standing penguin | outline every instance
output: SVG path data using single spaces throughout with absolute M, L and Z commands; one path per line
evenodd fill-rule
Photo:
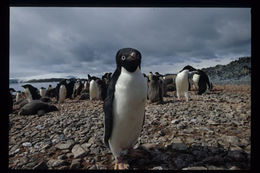
M 206 73 L 201 70 L 198 69 L 194 75 L 193 77 L 193 81 L 198 88 L 198 93 L 196 94 L 200 95 L 204 93 L 204 91 L 205 93 L 208 88 L 209 90 L 212 89 L 212 83 L 210 83 L 209 78 Z
M 40 89 L 40 93 L 41 97 L 45 97 L 46 93 L 46 88 L 42 87 Z
M 17 91 L 16 94 L 16 102 L 18 102 L 23 99 L 23 97 L 21 91 Z
M 207 89 L 211 90 L 212 88 L 212 84 L 209 79 L 208 75 L 203 71 L 199 69 L 196 69 L 191 66 L 188 65 L 188 66 L 183 67 L 188 70 L 190 71 L 193 76 L 192 75 L 192 80 L 195 85 L 198 89 L 198 93 L 196 94 L 200 95 L 204 93 Z
M 90 100 L 99 99 L 100 99 L 100 96 L 101 92 L 98 86 L 97 80 L 98 78 L 93 76 L 92 78 L 89 74 L 90 85 L 89 83 L 89 88 Z
M 185 96 L 186 101 L 190 100 L 189 99 L 188 95 L 189 83 L 188 78 L 189 72 L 189 68 L 187 68 L 187 66 L 183 68 L 177 75 L 175 79 L 176 87 L 176 91 L 178 99 L 182 98 L 181 97 L 181 96 Z
M 60 85 L 59 92 L 59 98 L 58 103 L 63 103 L 66 98 L 67 94 L 67 90 L 65 85 Z
M 107 92 L 107 96 L 104 102 L 104 107 L 105 119 L 104 125 L 105 129 L 104 138 L 104 142 L 107 147 L 109 147 L 112 153 L 115 158 L 115 169 L 125 169 L 130 166 L 126 163 L 125 163 L 122 157 L 125 150 L 131 149 L 136 142 L 141 132 L 144 121 L 145 106 L 147 94 L 147 81 L 143 75 L 141 71 L 141 54 L 138 50 L 130 48 L 123 48 L 118 51 L 116 55 L 116 61 L 117 67 L 113 75 L 108 88 Z
M 161 81 L 159 78 L 159 76 L 155 75 L 151 75 L 150 78 L 150 80 L 148 84 L 148 96 L 149 102 L 153 103 L 154 102 L 158 102 L 162 103 L 163 101 L 163 97 Z

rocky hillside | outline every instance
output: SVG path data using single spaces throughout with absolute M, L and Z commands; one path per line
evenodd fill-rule
M 200 69 L 202 70 L 208 74 L 213 83 L 224 84 L 230 83 L 233 84 L 249 84 L 251 81 L 251 57 L 242 57 L 237 60 L 233 61 L 226 65 L 218 65 L 214 67 L 204 68 Z

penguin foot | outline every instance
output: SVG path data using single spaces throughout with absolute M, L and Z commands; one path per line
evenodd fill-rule
M 122 160 L 123 159 L 117 158 L 115 160 L 115 164 L 114 169 L 116 170 L 120 170 L 129 169 L 129 164 Z

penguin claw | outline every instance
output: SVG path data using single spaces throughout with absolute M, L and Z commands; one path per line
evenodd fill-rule
M 129 164 L 125 163 L 116 163 L 114 169 L 117 170 L 122 170 L 129 169 Z
M 115 162 L 114 170 L 120 170 L 129 169 L 129 164 L 124 162 L 120 159 L 121 160 L 116 159 Z

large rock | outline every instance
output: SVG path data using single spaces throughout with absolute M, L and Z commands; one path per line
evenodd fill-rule
M 82 145 L 77 144 L 72 148 L 72 152 L 74 156 L 74 158 L 79 158 L 85 156 L 88 152 L 89 151 L 85 151 L 81 146 Z
M 73 146 L 75 142 L 72 140 L 67 140 L 69 141 L 61 142 L 57 144 L 56 145 L 55 147 L 61 150 L 71 149 Z

